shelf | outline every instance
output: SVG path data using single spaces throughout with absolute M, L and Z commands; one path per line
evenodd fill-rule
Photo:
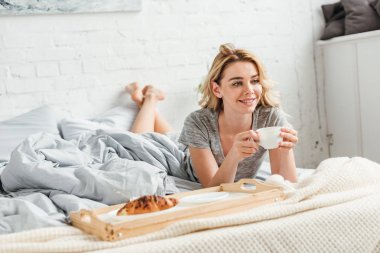
M 319 47 L 320 47 L 332 44 L 343 43 L 350 43 L 358 41 L 362 41 L 366 39 L 370 39 L 378 37 L 380 37 L 380 30 L 374 30 L 376 31 L 372 31 L 355 34 L 342 36 L 336 37 L 329 40 L 319 40 L 316 42 L 316 46 Z

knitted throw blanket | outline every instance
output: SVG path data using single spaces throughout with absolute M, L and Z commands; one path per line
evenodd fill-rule
M 104 242 L 71 226 L 45 228 L 0 236 L 0 252 L 136 252 L 140 253 L 147 252 L 274 252 L 380 252 L 380 165 L 363 158 L 332 158 L 324 161 L 319 165 L 314 174 L 295 185 L 296 190 L 287 193 L 287 200 L 259 207 L 239 213 L 219 217 L 187 220 L 173 224 L 159 231 L 146 235 L 114 242 Z

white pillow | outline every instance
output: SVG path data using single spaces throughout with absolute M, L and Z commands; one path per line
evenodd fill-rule
M 92 119 L 91 120 L 91 121 L 96 122 L 120 129 L 129 130 L 130 130 L 136 117 L 139 110 L 136 104 L 134 103 L 130 103 L 125 105 L 124 105 L 113 108 L 107 111 Z
M 59 113 L 58 113 L 51 107 L 47 106 L 43 106 L 28 112 L 5 121 L 0 122 L 0 161 L 9 161 L 11 153 L 22 141 L 31 135 L 40 132 L 47 132 L 55 134 L 60 134 L 57 126 L 60 119 Z
M 110 128 L 110 126 L 109 125 L 96 122 L 90 120 L 73 118 L 66 118 L 61 121 L 59 125 L 62 135 L 62 137 L 66 140 L 72 140 L 77 138 L 81 135 L 88 132 L 93 132 L 93 133 L 98 129 L 103 129 L 105 130 Z
M 70 140 L 78 138 L 81 135 L 88 132 L 94 132 L 98 129 L 102 129 L 105 130 L 109 129 L 130 130 L 135 119 L 138 111 L 138 107 L 133 103 L 126 105 L 115 107 L 96 117 L 91 119 L 83 119 L 67 118 L 63 119 L 60 123 L 60 129 L 62 133 L 63 139 Z

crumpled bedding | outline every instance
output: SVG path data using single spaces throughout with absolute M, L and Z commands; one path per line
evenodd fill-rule
M 360 252 L 380 252 L 380 165 L 363 158 L 350 158 L 344 157 L 324 160 L 318 167 L 315 173 L 294 185 L 294 190 L 288 191 L 286 200 L 259 207 L 239 213 L 211 218 L 193 219 L 177 222 L 159 231 L 141 236 L 114 242 L 104 242 L 73 227 L 59 227 L 45 228 L 0 236 L 1 247 L 0 252 L 160 252 L 211 252 L 343 252 L 353 253 Z
M 56 135 L 45 133 L 40 133 L 29 137 L 12 152 L 10 161 L 2 170 L 1 177 L 2 195 L 0 195 L 0 233 L 18 232 L 23 230 L 48 226 L 61 226 L 65 224 L 68 213 L 82 208 L 92 209 L 110 205 L 123 203 L 132 198 L 149 194 L 165 195 L 178 192 L 171 175 L 189 181 L 186 171 L 186 153 L 181 150 L 167 136 L 156 133 L 149 133 L 142 135 L 135 134 L 127 131 L 109 131 L 99 130 L 94 134 L 83 135 L 79 140 L 67 141 Z

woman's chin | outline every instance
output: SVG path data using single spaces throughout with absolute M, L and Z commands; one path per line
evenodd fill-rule
M 239 108 L 241 109 L 239 111 L 244 114 L 250 113 L 249 114 L 253 113 L 256 107 L 256 104 L 255 106 L 251 106 L 243 108 Z
M 254 112 L 255 109 L 257 105 L 256 103 L 251 103 L 253 104 L 244 104 L 242 105 L 242 109 L 248 113 L 248 112 L 250 113 Z

